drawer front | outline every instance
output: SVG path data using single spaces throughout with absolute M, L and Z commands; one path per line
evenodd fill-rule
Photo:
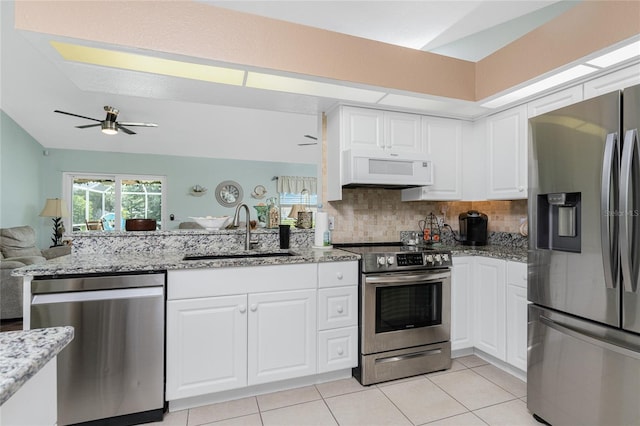
M 318 263 L 318 282 L 320 288 L 325 287 L 348 286 L 358 284 L 358 261 L 351 261 L 349 262 L 340 262 Z
M 332 330 L 319 331 L 318 336 L 318 372 L 321 373 L 343 369 L 353 368 L 357 366 L 357 326 L 353 326 Z
M 507 264 L 507 283 L 523 288 L 527 288 L 527 263 L 508 261 Z
M 318 330 L 324 330 L 357 325 L 357 286 L 352 286 L 348 287 L 340 287 L 319 289 L 318 294 Z

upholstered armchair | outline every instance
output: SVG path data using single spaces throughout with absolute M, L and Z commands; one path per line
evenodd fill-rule
M 63 246 L 42 250 L 36 248 L 36 235 L 34 229 L 29 226 L 21 226 L 9 228 L 0 228 L 0 319 L 10 319 L 22 317 L 23 295 L 22 277 L 14 277 L 10 275 L 13 269 L 33 264 L 45 262 L 50 259 L 70 254 L 71 246 Z

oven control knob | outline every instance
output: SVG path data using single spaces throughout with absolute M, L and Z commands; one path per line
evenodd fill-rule
M 427 264 L 433 264 L 434 262 L 433 255 L 428 255 L 427 254 L 426 259 Z
M 386 258 L 384 256 L 380 256 L 378 257 L 377 258 L 377 264 L 380 268 L 380 266 L 384 266 L 386 263 Z
M 394 257 L 392 256 L 388 257 L 387 258 L 387 264 L 389 265 L 393 265 L 394 263 Z
M 449 261 L 449 255 L 446 253 L 442 255 L 444 261 L 447 262 Z
M 435 257 L 435 261 L 439 263 L 440 264 L 442 264 L 442 259 L 440 254 L 436 254 Z

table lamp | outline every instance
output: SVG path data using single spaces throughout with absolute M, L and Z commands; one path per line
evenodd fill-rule
M 51 247 L 62 246 L 62 236 L 65 231 L 62 221 L 62 217 L 68 217 L 69 215 L 66 205 L 62 199 L 56 198 L 54 199 L 47 199 L 44 207 L 39 216 L 44 217 L 51 217 L 53 222 L 53 236 L 51 239 L 54 243 Z

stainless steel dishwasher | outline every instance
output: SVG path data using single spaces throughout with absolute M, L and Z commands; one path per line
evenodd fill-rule
M 31 328 L 69 325 L 75 328 L 75 338 L 58 356 L 58 425 L 65 425 L 95 421 L 99 424 L 127 425 L 162 420 L 164 408 L 164 392 L 165 272 L 126 275 L 74 276 L 34 279 L 31 285 L 32 295 L 30 321 Z

